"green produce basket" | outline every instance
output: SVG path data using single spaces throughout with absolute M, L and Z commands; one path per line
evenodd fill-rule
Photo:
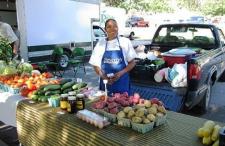
M 132 122 L 131 123 L 133 131 L 134 130 L 144 134 L 144 133 L 148 132 L 152 130 L 154 126 L 154 122 L 153 122 L 146 124 L 140 124 Z

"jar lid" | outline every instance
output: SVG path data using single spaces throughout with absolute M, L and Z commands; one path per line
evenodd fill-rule
M 76 100 L 76 97 L 74 96 L 68 96 L 68 100 Z
M 68 94 L 61 94 L 61 96 L 62 98 L 67 97 L 68 97 Z
M 76 91 L 71 91 L 67 94 L 72 95 L 76 95 Z
M 77 94 L 76 97 L 80 98 L 84 98 L 86 96 L 83 94 Z

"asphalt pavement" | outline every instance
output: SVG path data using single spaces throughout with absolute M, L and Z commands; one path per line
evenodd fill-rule
M 183 113 L 190 115 L 207 119 L 225 123 L 225 92 L 224 88 L 225 86 L 225 82 L 216 82 L 214 86 L 212 88 L 212 93 L 211 97 L 210 106 L 209 110 L 205 113 L 199 113 L 199 111 L 195 108 L 190 111 Z M 98 88 L 99 82 L 99 78 L 94 71 L 92 67 L 88 64 L 87 63 L 85 67 L 86 71 L 86 74 L 84 73 L 83 68 L 80 68 L 77 73 L 75 77 L 76 78 L 80 78 L 84 81 L 87 82 L 90 87 L 93 87 Z M 67 70 L 64 75 L 63 77 L 68 78 L 74 78 L 74 72 L 71 70 Z

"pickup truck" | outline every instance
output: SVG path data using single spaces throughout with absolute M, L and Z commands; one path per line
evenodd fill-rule
M 157 72 L 154 70 L 146 69 L 146 65 L 151 64 L 151 61 L 145 61 L 145 67 L 140 68 L 140 65 L 138 68 L 139 61 L 135 68 L 130 72 L 131 80 L 131 91 L 140 93 L 142 97 L 146 97 L 151 98 L 157 97 L 164 102 L 166 107 L 170 110 L 177 111 L 189 110 L 196 106 L 199 110 L 199 111 L 204 112 L 208 109 L 211 97 L 211 93 L 212 87 L 216 81 L 220 79 L 221 81 L 225 81 L 225 38 L 223 33 L 220 29 L 213 25 L 209 24 L 179 23 L 181 24 L 164 24 L 160 25 L 156 31 L 152 40 L 151 44 L 146 47 L 144 51 L 145 54 L 156 51 L 157 53 L 157 59 L 165 59 L 162 54 L 167 54 L 172 50 L 179 50 L 184 48 L 194 50 L 196 51 L 196 54 L 190 55 L 185 59 L 186 67 L 186 77 L 187 85 L 182 87 L 172 87 L 170 83 L 166 81 L 160 82 L 155 82 L 153 75 Z M 165 60 L 164 68 L 165 67 L 170 69 L 174 66 L 171 66 L 171 62 L 166 62 L 169 60 Z M 173 59 L 169 61 L 172 61 L 174 63 L 180 63 L 180 60 Z M 143 57 L 142 62 L 143 64 Z

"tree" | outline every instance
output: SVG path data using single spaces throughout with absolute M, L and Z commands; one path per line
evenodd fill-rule
M 201 12 L 206 15 L 216 16 L 217 15 L 221 15 L 219 16 L 225 15 L 225 8 L 224 3 L 225 5 L 225 0 L 220 0 L 214 1 L 208 0 L 208 1 L 204 3 L 202 7 Z
M 163 0 L 131 0 L 103 0 L 103 2 L 105 2 L 107 6 L 119 7 L 124 8 L 128 13 L 128 11 L 133 9 L 138 11 L 153 12 L 169 12 L 173 11 L 172 8 L 170 8 L 168 3 L 171 1 Z
M 176 0 L 178 7 L 182 8 L 183 7 L 188 9 L 189 10 L 195 11 L 199 11 L 199 9 L 201 6 L 201 1 L 199 0 Z

